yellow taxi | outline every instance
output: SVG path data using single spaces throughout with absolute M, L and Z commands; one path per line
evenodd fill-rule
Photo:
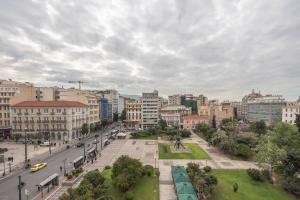
M 35 172 L 47 166 L 47 163 L 37 163 L 39 164 L 35 164 L 31 169 L 31 172 Z

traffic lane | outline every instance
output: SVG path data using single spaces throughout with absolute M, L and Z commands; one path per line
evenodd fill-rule
M 64 175 L 60 171 L 59 167 L 63 165 L 63 161 L 66 157 L 69 160 L 65 163 L 70 163 L 76 158 L 81 155 L 83 155 L 83 148 L 71 148 L 61 152 L 57 153 L 54 155 L 40 162 L 47 162 L 48 166 L 35 173 L 31 173 L 30 170 L 26 170 L 18 174 L 14 175 L 10 177 L 0 184 L 0 200 L 6 200 L 18 199 L 18 187 L 17 189 L 18 181 L 18 175 L 22 175 L 22 181 L 27 183 L 22 189 L 22 197 L 26 197 L 24 191 L 26 189 L 30 191 L 29 200 L 38 194 L 36 185 L 43 181 L 49 176 L 55 173 L 59 173 L 60 175 Z M 102 134 L 106 134 L 110 132 L 113 126 L 111 126 L 106 130 L 101 132 Z M 86 143 L 90 143 L 91 145 L 95 138 L 91 137 L 93 138 L 85 139 Z M 67 167 L 71 165 L 67 165 Z
M 30 200 L 34 195 L 35 197 L 38 193 L 36 185 L 43 181 L 44 180 L 49 176 L 55 173 L 61 174 L 62 175 L 59 168 L 62 164 L 63 159 L 67 158 L 70 159 L 74 159 L 80 155 L 80 154 L 84 154 L 78 149 L 69 149 L 66 151 L 61 153 L 42 161 L 47 163 L 46 167 L 36 172 L 32 173 L 31 174 L 30 169 L 26 170 L 20 174 L 22 178 L 22 181 L 26 184 L 22 189 L 22 197 L 25 197 L 25 189 L 29 190 L 30 193 L 29 198 Z M 10 199 L 18 199 L 18 187 L 17 189 L 18 181 L 18 176 L 15 176 L 15 177 L 1 186 L 1 190 L 4 186 L 4 192 L 9 198 Z M 2 190 L 1 194 L 0 196 L 2 196 Z

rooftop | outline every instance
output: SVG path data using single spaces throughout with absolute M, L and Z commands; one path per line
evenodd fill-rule
M 25 101 L 18 103 L 12 106 L 15 107 L 84 107 L 88 106 L 80 102 L 76 101 Z

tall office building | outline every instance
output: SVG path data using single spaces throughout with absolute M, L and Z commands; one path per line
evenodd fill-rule
M 284 98 L 280 95 L 265 95 L 265 96 L 252 99 L 247 102 L 248 106 L 247 115 L 248 121 L 253 122 L 263 120 L 267 125 L 274 124 L 282 120 L 282 108 L 286 106 L 286 103 Z
M 159 116 L 159 101 L 158 92 L 159 91 L 155 90 L 151 93 L 143 93 L 142 96 L 141 100 L 142 102 L 142 128 L 144 129 L 152 127 L 158 124 Z

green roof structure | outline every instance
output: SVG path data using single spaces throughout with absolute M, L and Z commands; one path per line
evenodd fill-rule
M 186 173 L 181 172 L 177 174 L 174 174 L 173 176 L 173 180 L 175 183 L 184 182 L 190 182 L 190 178 L 189 177 Z
M 179 194 L 178 197 L 179 200 L 198 200 L 197 196 L 196 196 L 192 194 Z
M 187 173 L 185 168 L 182 166 L 171 166 L 171 171 L 173 180 L 175 187 L 176 192 L 177 194 L 178 200 L 198 200 L 198 198 L 194 188 L 191 182 L 190 178 Z

